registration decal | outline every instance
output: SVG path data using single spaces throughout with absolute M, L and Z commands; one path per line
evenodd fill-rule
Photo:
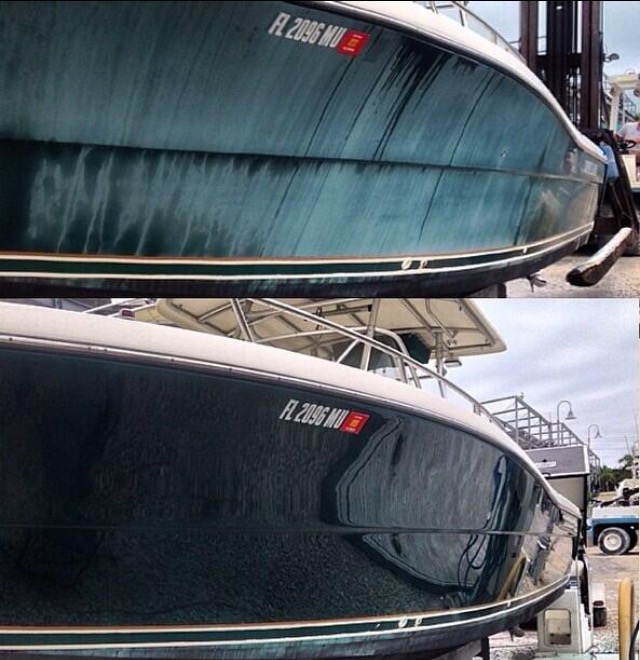
M 353 434 L 359 434 L 369 417 L 369 415 L 362 413 L 351 411 L 344 421 L 340 428 L 341 431 Z
M 337 52 L 349 55 L 356 56 L 365 45 L 369 37 L 370 36 L 366 33 L 350 30 L 344 36 L 336 48 Z
M 302 401 L 290 399 L 286 404 L 279 415 L 279 419 L 288 422 L 332 429 L 356 435 L 360 433 L 370 416 L 361 412 Z
M 278 37 L 298 42 L 336 50 L 339 53 L 351 56 L 357 56 L 370 38 L 368 33 L 349 29 L 341 26 L 299 17 L 295 17 L 285 12 L 280 12 L 273 21 L 268 30 L 268 34 Z

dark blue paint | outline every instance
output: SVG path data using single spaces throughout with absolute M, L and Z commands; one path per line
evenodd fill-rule
M 112 362 L 69 355 L 3 350 L 0 354 L 0 413 L 4 421 L 0 449 L 0 538 L 2 544 L 0 626 L 103 626 L 283 622 L 428 612 L 491 603 L 504 596 L 505 579 L 522 551 L 534 559 L 540 551 L 539 537 L 549 540 L 530 580 L 522 583 L 522 596 L 541 588 L 532 579 L 544 573 L 543 585 L 562 579 L 569 570 L 575 525 L 560 526 L 558 510 L 537 479 L 518 459 L 471 433 L 422 416 L 353 397 L 337 396 L 269 381 L 130 362 Z M 359 434 L 295 421 L 305 402 L 369 415 Z M 292 398 L 299 402 L 289 420 L 285 412 Z

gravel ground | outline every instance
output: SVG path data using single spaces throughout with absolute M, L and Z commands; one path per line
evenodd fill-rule
M 633 578 L 634 585 L 636 620 L 638 620 L 638 606 L 640 599 L 640 585 L 639 570 L 640 566 L 638 549 L 623 556 L 609 556 L 602 554 L 598 547 L 588 549 L 588 556 L 593 574 L 593 581 L 603 583 L 606 591 L 607 625 L 594 629 L 594 644 L 602 652 L 609 653 L 618 652 L 618 589 L 620 580 L 625 577 Z
M 596 654 L 614 654 L 619 652 L 618 645 L 618 589 L 620 580 L 625 577 L 631 577 L 634 583 L 636 622 L 638 618 L 638 607 L 640 599 L 639 556 L 637 549 L 623 556 L 604 556 L 597 547 L 590 547 L 588 551 L 588 559 L 592 574 L 592 582 L 604 584 L 606 597 L 607 617 L 606 625 L 593 629 L 593 649 Z M 491 652 L 491 660 L 529 660 L 535 657 L 537 649 L 537 633 L 533 631 L 525 631 L 524 637 L 514 638 L 508 632 L 493 636 L 490 640 Z

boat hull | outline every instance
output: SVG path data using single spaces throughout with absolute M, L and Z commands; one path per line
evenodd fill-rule
M 17 337 L 0 344 L 0 403 L 6 431 L 0 446 L 0 527 L 2 598 L 0 605 L 0 650 L 228 658 L 346 657 L 440 652 L 525 621 L 560 594 L 568 580 L 578 532 L 577 516 L 561 508 L 532 466 L 483 434 L 435 414 L 348 391 L 248 369 L 103 347 Z
M 586 242 L 592 226 L 605 164 L 581 146 L 546 98 L 495 61 L 465 52 L 459 43 L 439 41 L 426 31 L 393 23 L 393 14 L 360 10 L 338 3 L 176 2 L 8 3 L 0 5 L 7 29 L 0 48 L 5 102 L 0 117 L 0 248 L 0 275 L 8 279 L 102 288 L 142 290 L 148 284 L 169 295 L 173 281 L 212 284 L 221 292 L 305 293 L 376 286 L 389 295 L 397 285 L 421 287 L 421 293 L 462 294 L 535 271 Z

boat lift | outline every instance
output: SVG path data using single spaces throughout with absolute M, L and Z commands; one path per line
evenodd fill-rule
M 578 128 L 607 153 L 610 162 L 598 213 L 589 243 L 599 248 L 593 256 L 567 274 L 566 281 L 575 286 L 591 286 L 599 282 L 622 255 L 640 256 L 640 182 L 637 177 L 628 176 L 623 145 L 617 140 L 614 127 L 603 128 L 607 123 L 603 111 L 603 72 L 604 54 L 602 42 L 602 12 L 603 2 L 587 0 L 581 2 L 553 0 L 541 3 L 536 0 L 521 0 L 520 5 L 520 51 L 529 66 L 545 83 Z M 539 28 L 540 3 L 546 5 L 546 46 L 541 50 Z M 614 95 L 628 89 L 640 88 L 619 86 L 614 89 Z M 638 187 L 633 189 L 634 180 Z

